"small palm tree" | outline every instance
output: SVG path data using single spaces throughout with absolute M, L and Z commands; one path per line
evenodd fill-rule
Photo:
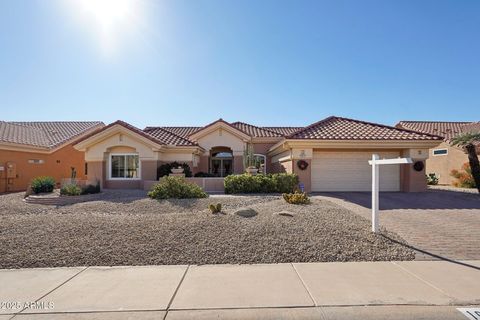
M 468 155 L 469 162 L 471 170 L 471 173 L 475 182 L 476 187 L 480 194 L 480 165 L 478 157 L 474 143 L 476 141 L 480 142 L 480 133 L 464 133 L 452 139 L 451 144 L 455 146 L 460 146 L 465 150 Z

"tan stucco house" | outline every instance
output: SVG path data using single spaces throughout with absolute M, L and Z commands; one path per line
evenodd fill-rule
M 25 190 L 33 178 L 39 176 L 52 176 L 59 184 L 63 178 L 69 178 L 73 167 L 79 179 L 86 179 L 86 169 L 84 153 L 73 148 L 73 144 L 82 137 L 104 126 L 102 122 L 95 121 L 83 122 L 60 121 L 54 122 L 10 122 L 0 121 L 0 193 L 5 192 L 21 191 Z
M 243 160 L 244 151 L 251 143 L 262 171 L 267 173 L 286 172 L 298 174 L 307 191 L 368 191 L 371 187 L 371 169 L 367 162 L 375 152 L 383 158 L 410 157 L 421 164 L 383 166 L 380 173 L 380 191 L 421 191 L 426 190 L 425 171 L 422 165 L 428 157 L 428 150 L 437 146 L 442 142 L 442 138 L 438 136 L 362 121 L 333 116 L 304 127 L 260 127 L 240 122 L 228 122 L 221 119 L 201 127 L 148 127 L 142 130 L 122 121 L 116 121 L 84 137 L 74 145 L 75 149 L 85 153 L 85 160 L 88 165 L 88 180 L 99 180 L 105 188 L 141 188 L 148 189 L 157 178 L 157 166 L 174 161 L 188 163 L 194 173 L 202 172 L 209 173 L 220 178 L 201 178 L 202 182 L 194 181 L 207 188 L 215 189 L 215 183 L 209 183 L 229 174 L 239 174 L 245 171 Z
M 434 147 L 429 150 L 429 156 L 426 162 L 426 173 L 435 173 L 439 179 L 439 184 L 446 185 L 450 185 L 456 180 L 450 174 L 453 169 L 460 170 L 463 164 L 468 162 L 468 155 L 459 147 L 450 145 L 451 139 L 462 133 L 469 132 L 480 132 L 480 122 L 449 122 L 427 121 L 400 121 L 395 127 L 441 136 L 444 140 L 439 145 Z

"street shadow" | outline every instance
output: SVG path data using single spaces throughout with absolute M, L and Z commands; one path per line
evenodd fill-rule
M 403 193 L 405 192 L 380 192 L 380 210 L 411 209 L 423 209 L 427 210 L 444 209 L 480 209 L 480 195 L 478 194 L 439 190 L 430 190 L 426 192 Z M 359 205 L 366 208 L 371 208 L 371 192 L 330 192 L 328 193 L 319 193 L 319 195 L 339 199 Z
M 431 260 L 435 260 L 446 261 L 455 264 L 471 268 L 480 271 L 480 267 L 473 265 L 463 261 L 454 260 L 447 257 L 441 256 L 425 250 L 419 248 L 394 239 L 385 234 L 381 234 L 379 235 L 390 241 L 412 250 L 418 253 L 434 258 L 434 259 Z

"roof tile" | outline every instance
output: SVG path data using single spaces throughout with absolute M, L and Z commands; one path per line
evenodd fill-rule
M 96 121 L 82 122 L 67 121 L 47 122 L 2 122 L 0 124 L 0 142 L 4 142 L 45 148 L 50 149 L 54 148 L 78 137 L 90 130 L 105 125 L 101 122 Z

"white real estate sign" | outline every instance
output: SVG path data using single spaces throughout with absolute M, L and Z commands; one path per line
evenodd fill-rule
M 408 164 L 412 163 L 412 158 L 380 159 L 379 154 L 373 154 L 371 160 L 367 162 L 372 166 L 372 225 L 372 230 L 374 233 L 378 233 L 379 223 L 378 219 L 379 205 L 379 165 L 404 164 Z

